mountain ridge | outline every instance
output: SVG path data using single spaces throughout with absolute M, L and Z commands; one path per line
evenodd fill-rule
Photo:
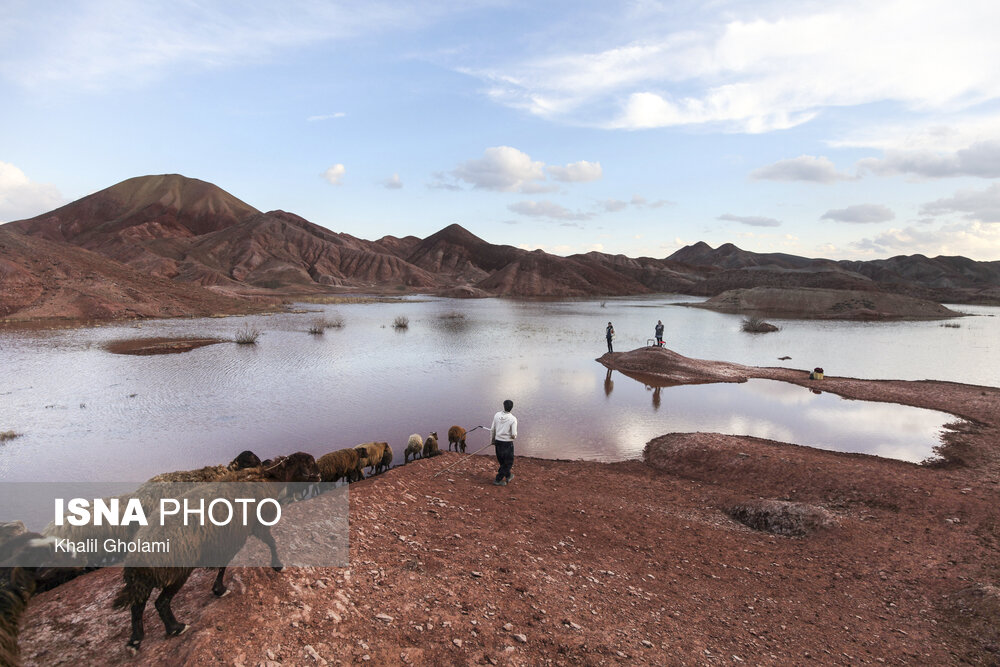
M 151 277 L 240 297 L 287 298 L 296 295 L 328 292 L 421 293 L 473 296 L 557 297 L 614 296 L 668 291 L 711 297 L 731 289 L 759 287 L 843 289 L 892 292 L 936 301 L 1000 304 L 1000 261 L 979 262 L 963 257 L 898 256 L 882 260 L 836 260 L 802 257 L 785 253 L 754 253 L 727 242 L 715 248 L 702 241 L 681 248 L 665 258 L 639 257 L 592 252 L 565 257 L 487 241 L 455 222 L 424 238 L 387 236 L 371 241 L 328 229 L 285 210 L 262 212 L 212 183 L 175 174 L 134 177 L 38 216 L 1 225 L 0 230 L 83 249 Z M 43 255 L 57 251 L 46 246 Z

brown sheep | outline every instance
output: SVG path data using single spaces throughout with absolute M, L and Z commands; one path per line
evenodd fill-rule
M 113 606 L 117 608 L 130 608 L 132 633 L 126 647 L 134 654 L 144 638 L 143 613 L 152 589 L 162 589 L 155 604 L 168 636 L 176 636 L 185 632 L 188 626 L 177 621 L 172 612 L 171 601 L 189 577 L 195 567 L 152 567 L 143 565 L 144 553 L 132 553 L 127 557 L 123 571 L 124 587 L 114 599 Z M 175 525 L 171 527 L 177 533 L 171 537 L 171 554 L 183 562 L 197 562 L 210 553 L 226 561 L 238 553 L 252 534 L 262 541 L 270 548 L 272 568 L 279 572 L 283 569 L 277 553 L 277 548 L 268 526 L 254 522 L 245 526 L 235 522 L 219 526 L 207 521 L 204 525 L 185 526 Z M 282 482 L 318 482 L 321 478 L 319 467 L 311 455 L 299 452 L 286 457 L 279 457 L 271 466 L 230 472 L 222 481 L 231 482 L 226 491 L 234 498 L 252 498 L 264 492 L 258 484 L 244 484 L 239 482 L 277 481 Z M 219 568 L 212 590 L 215 595 L 221 597 L 229 593 L 223 583 L 226 566 Z M 141 540 L 151 527 L 141 527 L 135 536 Z
M 448 452 L 454 444 L 456 453 L 459 449 L 464 454 L 466 450 L 466 438 L 467 432 L 462 426 L 454 425 L 449 428 L 448 434 L 449 446 Z
M 437 433 L 432 431 L 424 441 L 423 457 L 426 458 L 432 457 L 441 454 L 437 441 Z
M 358 453 L 361 460 L 360 464 L 362 468 L 369 467 L 369 474 L 374 474 L 380 471 L 383 458 L 388 444 L 384 442 L 370 442 L 359 445 L 354 448 Z
M 386 442 L 385 445 L 384 452 L 377 470 L 381 472 L 387 471 L 391 465 L 393 457 L 393 452 L 390 445 Z
M 358 451 L 352 448 L 345 448 L 324 455 L 317 460 L 323 482 L 334 482 L 346 478 L 348 482 L 354 482 L 365 478 L 361 468 L 361 458 Z

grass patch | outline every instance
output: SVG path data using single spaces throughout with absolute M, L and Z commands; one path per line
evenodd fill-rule
M 244 345 L 255 345 L 262 332 L 255 327 L 251 327 L 249 324 L 245 324 L 239 329 L 238 329 L 234 340 L 237 344 Z
M 397 316 L 393 323 L 393 327 L 398 330 L 407 329 L 409 325 L 409 318 L 405 316 Z
M 361 304 L 384 303 L 409 301 L 403 298 L 394 296 L 357 296 L 335 295 L 308 295 L 304 296 L 296 296 L 294 300 L 300 302 L 318 304 Z
M 743 320 L 741 325 L 742 331 L 750 333 L 765 333 L 777 331 L 780 329 L 776 326 L 765 321 L 760 316 L 749 316 Z
M 449 311 L 439 315 L 439 318 L 443 320 L 464 320 L 466 316 L 462 313 L 457 311 Z
M 961 326 L 960 324 L 956 323 L 945 323 L 940 325 L 942 326 L 940 327 L 949 328 L 960 328 Z
M 20 437 L 21 434 L 16 432 L 12 430 L 8 430 L 4 431 L 0 431 L 0 442 L 4 442 Z

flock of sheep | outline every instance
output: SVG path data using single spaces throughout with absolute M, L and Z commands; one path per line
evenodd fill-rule
M 131 526 L 48 526 L 39 534 L 15 529 L 15 523 L 0 525 L 0 665 L 19 665 L 17 638 L 19 621 L 28 601 L 37 589 L 46 590 L 66 581 L 88 569 L 108 563 L 74 561 L 46 563 L 44 558 L 32 560 L 43 563 L 37 567 L 18 566 L 29 552 L 53 553 L 56 539 L 82 540 L 90 538 L 143 539 L 151 528 Z M 166 473 L 153 477 L 130 496 L 139 497 L 143 506 L 155 506 L 163 489 L 160 482 L 228 482 L 241 497 L 254 492 L 252 482 L 354 482 L 364 479 L 366 467 L 370 476 L 388 470 L 393 460 L 393 449 L 385 442 L 371 442 L 325 454 L 318 459 L 304 452 L 262 461 L 250 451 L 243 452 L 228 465 L 209 466 L 196 470 Z M 144 638 L 142 614 L 153 589 L 160 589 L 155 606 L 169 636 L 181 635 L 189 627 L 174 618 L 170 603 L 195 568 L 191 567 L 151 567 L 143 565 L 141 554 L 131 554 L 125 558 L 123 572 L 124 586 L 112 602 L 116 608 L 129 608 L 131 612 L 131 634 L 126 647 L 135 654 Z M 251 534 L 262 541 L 270 548 L 272 566 L 277 572 L 283 569 L 269 527 L 260 523 L 222 528 L 209 522 L 202 527 L 178 529 L 171 539 L 174 554 L 182 555 L 182 562 L 199 562 L 208 550 L 223 562 L 228 562 L 240 551 Z M 425 439 L 416 433 L 409 437 L 404 453 L 404 464 L 419 457 L 428 458 L 440 454 L 437 432 L 431 432 Z M 466 429 L 456 425 L 448 429 L 449 450 L 466 452 Z M 221 597 L 229 593 L 223 582 L 226 567 L 220 567 L 212 588 L 214 595 Z

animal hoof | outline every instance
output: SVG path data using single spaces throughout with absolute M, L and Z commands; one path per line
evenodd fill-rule
M 284 566 L 279 564 L 280 565 L 276 565 L 272 566 L 272 569 L 276 572 L 281 572 L 284 570 Z
M 228 589 L 224 589 L 220 592 L 214 589 L 213 592 L 216 597 L 220 598 L 225 597 L 231 593 L 232 592 Z
M 132 643 L 134 642 L 130 642 L 126 645 L 126 649 L 131 656 L 136 656 L 138 653 L 140 644 L 138 642 Z
M 182 624 L 179 629 L 177 628 L 167 633 L 167 636 L 179 636 L 183 634 L 187 630 L 189 626 L 186 624 Z

